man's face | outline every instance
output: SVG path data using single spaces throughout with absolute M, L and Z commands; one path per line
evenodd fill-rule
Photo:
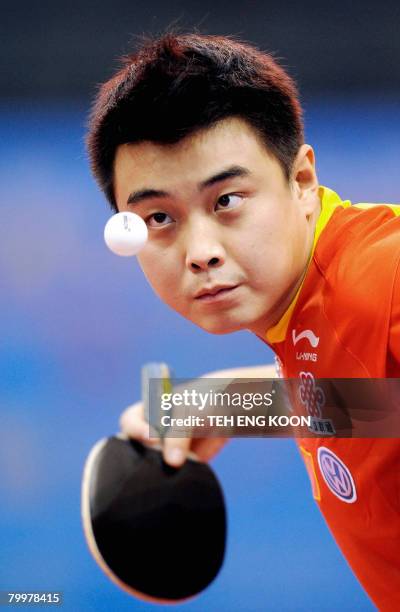
M 162 145 L 149 142 L 121 145 L 117 150 L 114 169 L 115 194 L 119 211 L 133 211 L 146 221 L 149 232 L 148 241 L 137 257 L 144 273 L 157 295 L 174 310 L 205 330 L 219 334 L 248 329 L 261 335 L 280 318 L 292 299 L 302 279 L 311 249 L 316 210 L 319 203 L 315 186 L 309 188 L 308 167 L 303 185 L 301 178 L 288 183 L 278 162 L 265 148 L 252 128 L 244 120 L 229 118 L 206 130 L 198 132 L 174 145 Z

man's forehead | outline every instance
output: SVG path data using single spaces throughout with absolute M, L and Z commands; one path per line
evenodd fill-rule
M 127 179 L 138 185 L 148 181 L 161 181 L 165 187 L 165 181 L 177 184 L 194 185 L 219 172 L 224 168 L 239 166 L 250 168 L 255 162 L 260 154 L 269 156 L 267 151 L 262 147 L 253 129 L 248 126 L 246 122 L 233 118 L 220 122 L 215 126 L 198 132 L 174 144 L 163 144 L 147 141 L 139 143 L 128 143 L 119 146 L 116 153 L 114 170 L 116 182 Z

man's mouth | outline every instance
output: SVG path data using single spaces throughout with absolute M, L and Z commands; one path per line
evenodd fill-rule
M 218 301 L 223 299 L 235 290 L 239 285 L 223 285 L 215 285 L 208 287 L 204 287 L 195 294 L 195 299 L 200 301 L 207 302 Z

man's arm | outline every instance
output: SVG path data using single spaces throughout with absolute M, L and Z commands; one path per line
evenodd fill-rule
M 265 365 L 251 366 L 237 368 L 214 371 L 203 375 L 202 377 L 213 378 L 235 379 L 240 378 L 263 378 L 267 379 L 276 377 L 276 370 L 274 364 L 269 364 Z

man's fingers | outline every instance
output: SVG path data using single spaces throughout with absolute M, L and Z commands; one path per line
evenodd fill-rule
M 179 467 L 184 463 L 190 450 L 196 455 L 200 461 L 207 462 L 215 456 L 228 441 L 228 438 L 171 438 L 165 437 L 163 443 L 163 453 L 165 461 L 172 466 Z
M 143 406 L 142 402 L 138 402 L 125 409 L 120 418 L 120 427 L 122 432 L 130 437 L 141 441 L 146 444 L 160 444 L 160 437 L 149 437 L 149 425 L 144 418 Z M 163 452 L 164 460 L 170 465 L 174 467 L 179 467 L 185 462 L 191 442 L 191 438 L 170 438 L 166 437 L 163 441 Z
M 120 420 L 120 425 L 121 431 L 131 437 L 141 437 L 145 435 L 146 424 L 143 417 L 143 406 L 141 401 L 127 407 L 121 415 Z
M 170 465 L 174 467 L 179 467 L 185 462 L 192 441 L 191 438 L 173 438 L 165 437 L 163 441 L 163 452 L 164 460 Z
M 166 436 L 162 441 L 164 461 L 174 467 L 180 467 L 186 461 L 189 451 L 193 451 L 198 457 L 200 461 L 207 462 L 215 456 L 227 441 L 227 438 L 216 438 L 212 437 L 206 438 L 173 438 Z M 127 407 L 121 415 L 120 420 L 120 427 L 122 432 L 129 437 L 138 440 L 147 445 L 152 446 L 161 444 L 160 438 L 156 435 L 150 436 L 150 430 L 148 422 L 144 419 L 144 410 L 142 402 L 138 402 Z
M 159 444 L 160 440 L 157 436 L 150 436 L 150 427 L 144 416 L 143 402 L 138 402 L 127 407 L 121 415 L 119 423 L 122 432 L 131 438 L 139 440 L 147 444 Z

